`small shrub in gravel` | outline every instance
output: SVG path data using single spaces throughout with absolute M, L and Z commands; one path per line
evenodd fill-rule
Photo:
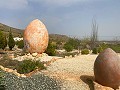
M 3 57 L 0 61 L 0 65 L 1 65 L 7 68 L 14 69 L 16 69 L 14 68 L 18 65 L 19 61 L 10 59 L 6 53 L 4 56 L 3 54 Z
M 23 74 L 28 73 L 32 71 L 33 71 L 38 68 L 42 69 L 46 69 L 45 68 L 43 63 L 39 61 L 25 60 L 21 62 L 20 62 L 16 68 L 18 73 Z
M 97 54 L 98 53 L 98 49 L 96 48 L 95 47 L 92 51 L 93 54 Z
M 81 52 L 81 54 L 89 54 L 89 50 L 87 49 L 83 49 Z

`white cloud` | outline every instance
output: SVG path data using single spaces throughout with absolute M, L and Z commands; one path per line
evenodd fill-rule
M 27 7 L 28 3 L 28 1 L 26 0 L 0 0 L 0 8 L 9 9 L 14 10 L 23 9 Z

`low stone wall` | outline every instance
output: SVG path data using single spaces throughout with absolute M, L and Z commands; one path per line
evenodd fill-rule
M 15 70 L 3 67 L 4 66 L 0 65 L 0 68 L 4 71 L 15 74 L 16 76 L 21 77 L 26 77 L 26 75 L 18 73 L 17 70 Z

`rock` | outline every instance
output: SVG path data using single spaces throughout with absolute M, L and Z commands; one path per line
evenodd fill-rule
M 37 58 L 42 57 L 42 54 L 37 54 L 36 58 L 37 56 Z
M 13 72 L 13 70 L 8 68 L 8 69 L 5 70 L 8 72 Z
M 19 77 L 20 77 L 21 74 L 17 73 L 16 69 L 15 71 L 14 69 L 12 73 Z
M 44 63 L 44 67 L 47 67 L 46 63 L 45 65 Z
M 0 66 L 0 67 L 3 71 L 4 67 L 1 65 Z
M 31 53 L 35 53 L 35 52 L 40 54 L 44 52 L 46 49 L 48 45 L 48 43 L 49 37 L 48 39 L 49 35 L 48 37 L 48 32 L 45 26 L 40 20 L 36 19 L 37 20 L 33 20 L 26 28 L 24 32 L 24 47 L 27 51 Z
M 30 56 L 30 53 L 28 53 L 27 56 Z
M 27 78 L 26 77 L 24 74 L 20 74 L 20 78 L 21 77 Z
M 14 58 L 14 54 L 8 54 L 9 58 L 12 59 Z
M 35 57 L 36 57 L 38 53 L 32 53 L 32 56 Z
M 95 61 L 94 65 L 94 69 L 95 81 L 102 85 L 114 88 L 115 89 L 117 89 L 120 85 L 120 59 L 119 57 L 112 49 L 108 48 L 106 49 L 98 55 L 98 56 Z

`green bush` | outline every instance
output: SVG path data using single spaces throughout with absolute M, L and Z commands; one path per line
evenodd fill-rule
M 103 50 L 110 47 L 109 46 L 109 45 L 105 43 L 103 43 L 99 45 L 101 46 Z
M 98 47 L 98 53 L 102 52 L 103 51 L 102 47 Z
M 47 48 L 45 52 L 46 53 L 51 56 L 55 56 L 56 54 L 56 49 L 55 51 L 56 47 L 54 44 L 50 43 L 49 43 Z
M 95 47 L 92 51 L 93 54 L 97 54 L 98 53 L 98 49 L 96 48 Z
M 22 39 L 21 41 L 17 41 L 16 44 L 18 47 L 18 48 L 23 49 L 24 47 L 24 43 Z
M 109 46 L 108 44 L 109 48 L 113 49 L 116 53 L 120 53 L 120 44 L 109 44 Z
M 83 49 L 81 52 L 81 54 L 89 54 L 89 50 L 87 49 Z
M 43 69 L 45 69 L 44 64 L 38 61 L 25 60 L 21 62 L 20 62 L 16 68 L 18 70 L 16 71 L 22 74 L 31 72 L 32 71 L 33 71 L 38 68 Z
M 73 46 L 69 44 L 66 43 L 64 46 L 64 49 L 68 52 L 69 52 L 73 50 Z

